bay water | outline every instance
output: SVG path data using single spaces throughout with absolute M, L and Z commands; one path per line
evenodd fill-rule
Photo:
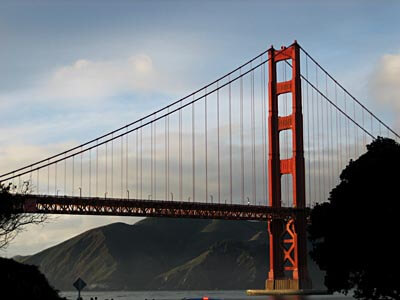
M 213 299 L 230 300 L 248 300 L 252 299 L 257 300 L 346 300 L 355 299 L 350 296 L 346 296 L 338 294 L 330 295 L 300 296 L 286 296 L 282 297 L 266 296 L 248 296 L 245 291 L 242 290 L 238 291 L 105 291 L 99 292 L 85 291 L 81 292 L 81 297 L 85 300 L 95 299 L 96 296 L 98 300 L 112 300 L 110 299 L 119 300 L 180 300 L 186 298 L 201 298 L 205 296 Z M 78 296 L 77 291 L 67 291 L 65 292 L 61 292 L 60 294 L 70 300 L 76 300 Z

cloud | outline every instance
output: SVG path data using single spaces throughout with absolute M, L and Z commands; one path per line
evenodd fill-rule
M 123 58 L 118 58 L 107 60 L 93 60 L 86 58 L 79 58 L 69 64 L 58 67 L 41 75 L 36 75 L 37 79 L 25 88 L 5 93 L 0 93 L 0 106 L 2 110 L 34 105 L 44 107 L 64 107 L 80 105 L 85 106 L 101 102 L 120 102 L 125 96 L 140 95 L 149 94 L 147 95 L 159 94 L 168 95 L 173 98 L 182 95 L 182 90 L 189 85 L 186 76 L 171 77 L 167 69 L 161 64 L 155 64 L 151 56 L 145 53 L 139 53 Z
M 37 92 L 47 98 L 56 99 L 70 99 L 76 101 L 86 100 L 90 101 L 107 98 L 120 93 L 154 90 L 159 79 L 159 73 L 155 71 L 152 60 L 148 55 L 144 54 L 136 55 L 124 60 L 104 61 L 93 61 L 85 59 L 78 59 L 70 65 L 64 66 L 55 70 L 52 74 L 43 80 Z
M 394 110 L 396 113 L 400 114 L 400 53 L 396 54 L 387 54 L 382 57 L 379 61 L 375 69 L 371 78 L 370 91 L 373 96 L 378 102 L 387 106 Z M 400 117 L 396 117 L 395 125 L 399 130 L 400 126 Z

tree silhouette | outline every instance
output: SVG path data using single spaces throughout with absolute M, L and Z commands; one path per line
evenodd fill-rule
M 10 259 L 0 258 L 0 282 L 2 299 L 18 299 L 41 300 L 66 300 L 66 298 L 59 296 L 58 291 L 51 287 L 46 278 L 39 270 L 37 266 L 22 264 Z
M 15 194 L 17 188 L 11 184 L 6 185 L 4 184 L 0 184 L 0 249 L 6 248 L 19 232 L 21 232 L 27 224 L 39 224 L 44 222 L 47 220 L 47 216 L 42 214 L 27 214 L 23 212 L 23 202 L 22 198 Z M 29 182 L 24 182 L 18 192 L 20 194 L 29 194 L 31 191 Z
M 347 294 L 349 290 L 354 289 L 354 297 L 360 299 L 400 299 L 400 248 L 398 238 L 400 189 L 400 145 L 391 139 L 379 137 L 367 146 L 367 152 L 354 161 L 350 162 L 340 175 L 340 182 L 330 193 L 329 202 L 317 205 L 311 213 L 310 239 L 313 245 L 311 255 L 322 270 L 326 271 L 325 284 L 331 292 L 340 292 Z

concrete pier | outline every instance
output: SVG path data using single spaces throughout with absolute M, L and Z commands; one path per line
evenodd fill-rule
M 254 290 L 250 289 L 246 291 L 247 295 L 253 296 L 270 295 L 326 295 L 330 294 L 327 290 L 323 290 L 303 289 L 284 289 L 264 290 Z

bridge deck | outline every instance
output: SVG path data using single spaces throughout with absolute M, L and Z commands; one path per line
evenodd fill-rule
M 265 221 L 271 218 L 281 218 L 294 217 L 305 212 L 305 209 L 287 208 L 288 207 L 276 208 L 265 206 L 227 204 L 205 203 L 153 200 L 131 199 L 118 199 L 114 198 L 110 199 L 101 198 L 85 197 L 55 196 L 33 195 L 18 195 L 23 201 L 23 212 L 28 213 L 57 214 L 84 215 L 134 216 L 153 217 L 168 217 L 193 218 L 244 220 L 254 220 Z

